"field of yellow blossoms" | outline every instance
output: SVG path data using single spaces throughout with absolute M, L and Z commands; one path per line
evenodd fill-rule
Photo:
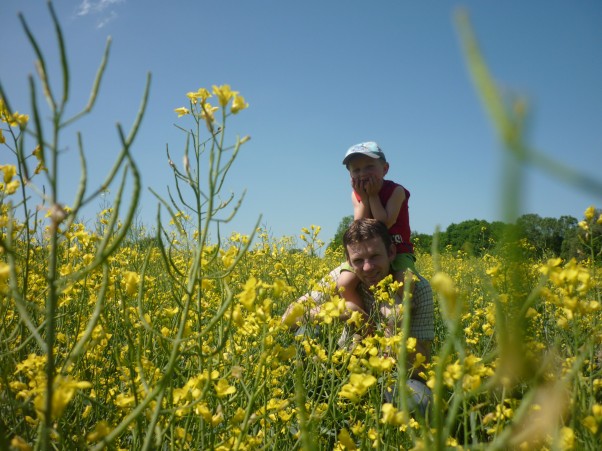
M 430 255 L 419 255 L 420 269 L 447 298 L 438 297 L 435 357 L 427 378 L 438 397 L 436 413 L 427 422 L 384 402 L 382 395 L 397 373 L 396 359 L 381 352 L 392 340 L 376 333 L 351 352 L 336 347 L 340 324 L 328 324 L 319 338 L 293 337 L 279 321 L 285 307 L 343 259 L 341 253 L 313 256 L 317 226 L 304 231 L 305 248 L 298 252 L 296 238 L 273 239 L 260 230 L 250 250 L 242 251 L 249 237 L 235 234 L 217 250 L 209 245 L 201 257 L 203 277 L 198 297 L 191 302 L 176 273 L 190 266 L 193 254 L 182 247 L 170 257 L 174 277 L 166 277 L 162 249 L 151 242 L 133 239 L 121 245 L 105 264 L 74 284 L 66 280 L 57 299 L 54 348 L 55 371 L 52 412 L 45 411 L 47 354 L 36 340 L 34 331 L 44 338 L 46 321 L 48 245 L 40 235 L 25 243 L 23 226 L 8 212 L 13 169 L 2 166 L 4 176 L 1 224 L 3 252 L 0 264 L 1 328 L 0 406 L 3 434 L 15 449 L 33 449 L 46 414 L 52 418 L 50 439 L 60 450 L 101 446 L 108 436 L 116 449 L 134 449 L 149 441 L 149 446 L 173 449 L 300 449 L 306 440 L 321 449 L 421 449 L 484 446 L 494 444 L 555 449 L 595 449 L 602 423 L 602 391 L 599 269 L 572 261 L 520 262 L 526 294 L 514 293 L 505 260 L 489 255 L 479 259 L 445 252 L 438 256 L 439 273 Z M 58 274 L 69 276 L 93 260 L 102 236 L 76 223 L 60 233 Z M 510 351 L 509 364 L 500 352 L 500 307 L 517 295 L 527 303 L 520 311 L 522 356 Z M 442 316 L 441 303 L 452 301 L 461 306 L 449 317 Z M 6 243 L 10 241 L 14 259 L 8 258 Z M 210 277 L 217 272 L 228 275 L 222 279 Z M 412 346 L 397 336 L 399 346 Z M 100 225 L 110 212 L 101 212 Z
M 602 219 L 591 206 L 580 224 L 583 242 L 590 245 L 591 255 L 583 261 L 533 261 L 523 256 L 524 243 L 510 238 L 481 258 L 446 250 L 418 256 L 418 270 L 430 280 L 436 293 L 436 335 L 432 362 L 424 375 L 435 397 L 426 418 L 411 412 L 403 389 L 390 404 L 383 395 L 405 378 L 397 361 L 415 345 L 400 332 L 390 338 L 379 329 L 350 350 L 336 345 L 344 325 L 334 320 L 343 305 L 335 292 L 324 306 L 319 334 L 309 325 L 308 333 L 295 336 L 280 319 L 287 306 L 310 289 L 334 290 L 317 282 L 344 259 L 342 249 L 323 252 L 318 225 L 300 229 L 300 236 L 274 237 L 261 228 L 216 242 L 211 233 L 221 222 L 232 220 L 242 199 L 219 195 L 225 178 L 247 136 L 229 143 L 224 124 L 249 106 L 228 84 L 190 92 L 175 112 L 188 134 L 184 150 L 166 158 L 174 179 L 168 200 L 161 197 L 157 223 L 150 232 L 134 224 L 141 176 L 130 151 L 145 108 L 149 83 L 131 130 L 117 129 L 123 145 L 104 183 L 89 187 L 83 147 L 80 190 L 67 196 L 74 201 L 66 206 L 58 184 L 64 128 L 90 112 L 105 66 L 102 62 L 87 107 L 73 117 L 65 117 L 66 95 L 57 94 L 48 82 L 43 54 L 37 52 L 40 90 L 35 91 L 51 109 L 42 113 L 35 99 L 27 115 L 13 110 L 0 84 L 0 295 L 0 449 L 213 449 L 217 450 L 300 449 L 350 450 L 359 449 L 597 449 L 602 440 L 602 351 L 600 243 L 588 231 Z M 110 188 L 113 197 L 93 221 L 80 222 L 81 210 Z M 59 23 L 51 13 L 57 29 L 65 90 L 69 82 L 69 68 Z M 379 302 L 388 302 L 392 288 L 384 284 L 377 288 Z M 39 126 L 49 116 L 51 127 Z
M 299 238 L 273 239 L 260 229 L 248 249 L 248 236 L 234 234 L 219 247 L 209 245 L 197 256 L 174 231 L 170 236 L 169 257 L 165 248 L 144 237 L 129 236 L 105 262 L 79 279 L 69 279 L 95 259 L 103 238 L 101 231 L 111 212 L 102 211 L 94 232 L 75 222 L 59 232 L 58 248 L 51 250 L 42 229 L 28 236 L 25 225 L 12 215 L 15 168 L 4 164 L 1 200 L 0 321 L 0 411 L 4 441 L 14 449 L 35 449 L 45 419 L 50 416 L 49 442 L 60 449 L 101 448 L 107 444 L 116 449 L 300 449 L 303 445 L 320 449 L 419 449 L 507 447 L 561 449 L 596 449 L 602 424 L 602 390 L 599 270 L 591 262 L 509 261 L 491 254 L 479 259 L 460 254 L 419 255 L 419 268 L 439 292 L 437 303 L 435 357 L 427 376 L 436 396 L 436 409 L 426 421 L 383 401 L 383 391 L 393 384 L 397 373 L 396 357 L 382 352 L 388 346 L 412 346 L 400 335 L 389 339 L 378 333 L 350 352 L 336 346 L 341 325 L 327 320 L 320 337 L 294 337 L 281 323 L 280 316 L 288 304 L 310 288 L 343 258 L 341 252 L 315 256 L 319 228 L 312 226 Z M 44 349 L 47 330 L 49 253 L 56 252 L 58 290 L 54 314 L 52 410 L 47 412 L 48 349 Z M 200 283 L 192 293 L 185 284 L 196 259 L 200 259 Z M 521 336 L 521 343 L 508 338 L 504 327 Z M 519 298 L 522 304 L 516 311 L 508 307 Z M 330 312 L 337 313 L 336 296 Z

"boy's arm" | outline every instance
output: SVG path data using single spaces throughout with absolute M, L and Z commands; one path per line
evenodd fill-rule
M 358 200 L 356 196 L 355 191 L 352 191 L 351 195 L 352 199 L 352 202 L 354 210 L 354 220 L 365 218 L 372 218 L 370 207 L 370 202 L 362 202 Z
M 395 224 L 402 205 L 406 198 L 404 189 L 400 186 L 397 186 L 386 205 L 383 206 L 378 195 L 371 195 L 369 198 L 369 209 L 372 213 L 372 217 L 384 223 L 389 228 Z

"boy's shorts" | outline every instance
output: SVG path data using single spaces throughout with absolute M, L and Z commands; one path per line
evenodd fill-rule
M 411 271 L 415 274 L 418 275 L 415 265 L 416 258 L 414 254 L 410 253 L 402 253 L 400 254 L 396 254 L 395 258 L 391 264 L 392 270 L 396 272 L 401 272 L 409 269 Z M 346 260 L 341 266 L 341 272 L 345 271 L 349 271 L 354 272 L 350 264 Z

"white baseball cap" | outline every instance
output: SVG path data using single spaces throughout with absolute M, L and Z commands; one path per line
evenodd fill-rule
M 376 142 L 369 141 L 353 145 L 347 150 L 342 164 L 347 165 L 349 161 L 352 157 L 356 155 L 361 154 L 368 156 L 375 159 L 380 159 L 386 161 L 385 155 L 384 154 Z

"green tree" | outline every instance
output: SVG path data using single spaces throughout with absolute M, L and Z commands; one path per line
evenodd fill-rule
M 343 216 L 338 226 L 337 230 L 332 240 L 329 244 L 327 248 L 333 250 L 338 248 L 343 245 L 343 236 L 345 232 L 354 219 L 353 215 Z
M 433 236 L 428 234 L 412 232 L 411 239 L 414 246 L 416 252 L 431 254 L 432 250 Z
M 563 216 L 559 219 L 553 218 L 543 218 L 536 214 L 525 214 L 517 219 L 516 224 L 518 226 L 520 235 L 523 237 L 534 247 L 535 257 L 540 258 L 547 256 L 553 256 L 557 257 L 563 255 L 563 243 L 566 238 L 574 236 L 577 225 L 577 219 L 570 216 Z
M 471 254 L 480 255 L 494 248 L 501 235 L 502 231 L 504 227 L 503 223 L 497 222 L 491 224 L 484 220 L 472 219 L 456 224 L 451 224 L 441 235 L 441 243 L 443 247 L 449 246 L 454 250 L 463 250 Z

